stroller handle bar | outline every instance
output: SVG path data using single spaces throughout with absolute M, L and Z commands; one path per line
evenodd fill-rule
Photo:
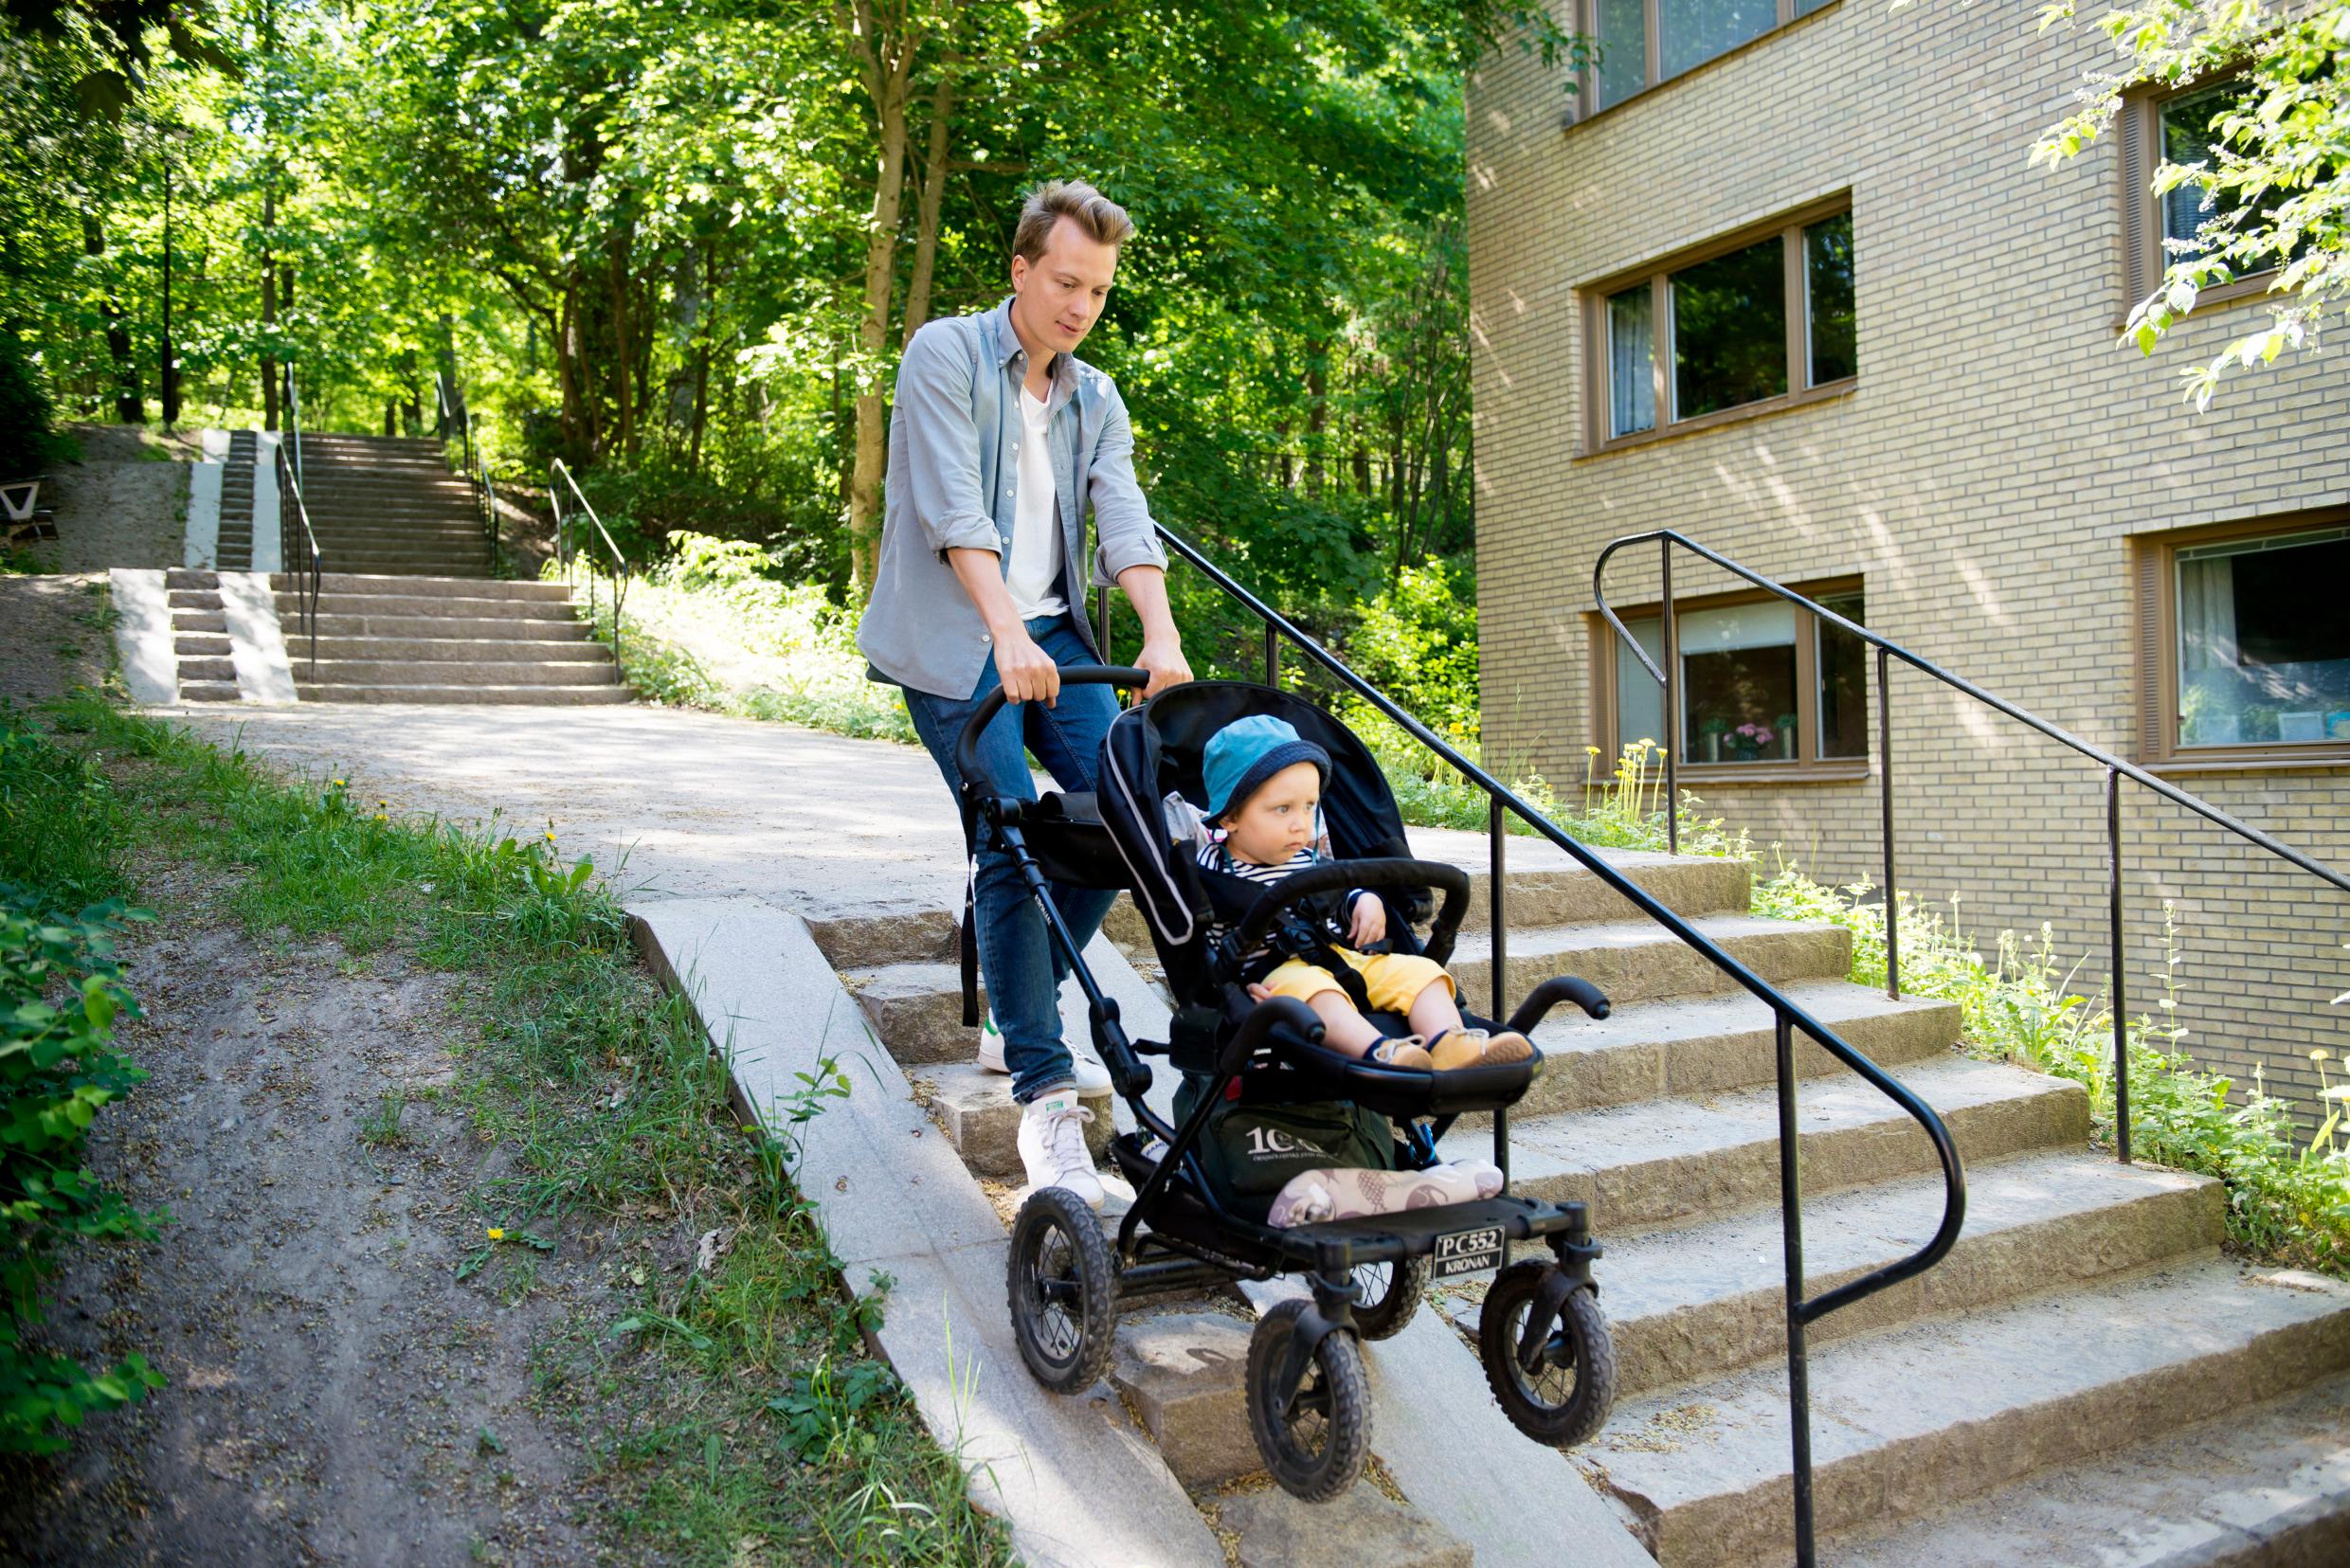
M 955 756 L 958 771 L 967 788 L 978 788 L 982 781 L 977 750 L 980 736 L 1007 702 L 1003 689 L 1000 685 L 985 695 L 967 722 L 956 741 Z M 1150 673 L 1134 667 L 1080 666 L 1060 670 L 1059 679 L 1062 686 L 1101 684 L 1140 689 L 1148 687 Z
M 1244 916 L 1234 939 L 1234 952 L 1254 952 L 1283 910 L 1306 896 L 1358 888 L 1429 888 L 1440 891 L 1443 896 L 1423 951 L 1439 964 L 1447 961 L 1467 909 L 1469 875 L 1462 868 L 1445 863 L 1399 857 L 1332 861 L 1308 867 L 1269 886 Z

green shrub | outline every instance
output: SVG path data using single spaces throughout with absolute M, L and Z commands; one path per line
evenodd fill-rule
M 0 481 L 27 478 L 72 455 L 73 443 L 56 433 L 54 406 L 43 377 L 11 333 L 0 333 Z
M 2124 1023 L 2133 1157 L 2220 1179 L 2228 1190 L 2228 1233 L 2236 1243 L 2264 1256 L 2350 1275 L 2350 1143 L 2340 1136 L 2341 1109 L 2350 1087 L 2328 1084 L 2315 1133 L 2297 1145 L 2291 1103 L 2269 1096 L 2259 1072 L 2249 1093 L 2232 1100 L 2232 1079 L 2202 1070 L 2178 1047 L 2186 1032 L 2175 1024 L 2179 937 L 2166 903 L 2162 990 L 2155 1017 L 2139 1017 Z M 2072 989 L 2079 966 L 2060 962 L 2050 925 L 2030 940 L 2004 930 L 1987 958 L 1959 925 L 1956 899 L 1948 915 L 1897 899 L 1903 992 L 1959 1003 L 1966 1050 L 1975 1055 L 2010 1061 L 2083 1084 L 2088 1094 L 2095 1138 L 2110 1144 L 2115 1123 L 2112 1009 L 2103 997 Z M 1785 864 L 1754 892 L 1754 912 L 1781 918 L 1834 921 L 1853 933 L 1854 982 L 1881 988 L 1886 979 L 1886 907 L 1865 880 L 1842 889 L 1825 887 Z M 2325 1051 L 2311 1053 L 2323 1084 Z
M 113 1045 L 115 1020 L 138 1016 L 136 1001 L 121 983 L 112 943 L 126 920 L 145 917 L 111 900 L 71 916 L 57 911 L 46 895 L 12 883 L 0 883 L 0 1208 L 8 1228 L 0 1263 L 0 1451 L 45 1452 L 62 1450 L 87 1414 L 134 1402 L 164 1381 L 136 1352 L 106 1372 L 92 1372 L 68 1358 L 30 1348 L 26 1332 L 43 1320 L 40 1287 L 60 1268 L 63 1250 L 78 1240 L 153 1238 L 164 1213 L 139 1213 L 82 1164 L 87 1131 L 98 1112 L 147 1076 Z

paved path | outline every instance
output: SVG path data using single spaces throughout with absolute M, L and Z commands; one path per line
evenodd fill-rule
M 960 899 L 961 833 L 947 790 L 925 751 L 895 743 L 849 739 L 783 725 L 637 705 L 602 709 L 468 706 L 307 704 L 155 710 L 221 744 L 230 741 L 298 770 L 347 778 L 359 799 L 389 799 L 393 811 L 479 823 L 497 813 L 517 831 L 541 832 L 551 819 L 565 855 L 590 854 L 626 898 L 750 895 L 818 919 L 841 912 L 944 908 Z

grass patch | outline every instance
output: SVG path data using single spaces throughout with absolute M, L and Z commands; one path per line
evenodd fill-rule
M 2186 1031 L 2168 1020 L 2176 1015 L 2179 934 L 2166 902 L 2164 960 L 2157 1012 L 2125 1020 L 2133 1157 L 2219 1179 L 2228 1187 L 2228 1234 L 2236 1244 L 2263 1257 L 2350 1277 L 2350 1142 L 2341 1135 L 2341 1108 L 2350 1102 L 2350 1085 L 2330 1085 L 2313 1136 L 2297 1140 L 2292 1103 L 2269 1096 L 2257 1072 L 2249 1093 L 2232 1100 L 2233 1079 L 2200 1069 L 2180 1047 Z M 1954 899 L 1948 915 L 1904 896 L 1897 899 L 1903 993 L 1955 1001 L 1962 1013 L 1964 1047 L 1975 1055 L 2015 1063 L 2080 1083 L 2088 1092 L 2095 1141 L 2110 1146 L 2114 1129 L 2113 1015 L 2105 991 L 2086 995 L 2072 987 L 2080 965 L 2062 963 L 2047 923 L 2032 938 L 2003 930 L 1988 954 L 1964 932 Z M 1853 981 L 1882 989 L 1886 982 L 1886 907 L 1867 882 L 1833 889 L 1784 865 L 1754 891 L 1754 912 L 1781 918 L 1833 921 L 1853 935 Z M 2323 1082 L 2328 1052 L 2311 1052 Z
M 839 1267 L 790 1179 L 788 1145 L 747 1136 L 728 1104 L 726 1075 L 683 1000 L 661 992 L 638 964 L 622 915 L 583 861 L 566 864 L 551 832 L 484 837 L 397 818 L 389 802 L 355 799 L 343 780 L 287 785 L 255 763 L 85 694 L 54 709 L 56 729 L 78 742 L 79 765 L 42 785 L 97 799 L 87 874 L 102 886 L 132 844 L 237 874 L 230 911 L 264 940 L 334 935 L 354 955 L 385 950 L 461 976 L 469 1041 L 442 1097 L 463 1114 L 485 1173 L 464 1194 L 481 1228 L 458 1274 L 509 1304 L 529 1299 L 550 1261 L 594 1256 L 622 1289 L 620 1316 L 600 1306 L 563 1319 L 533 1350 L 533 1398 L 543 1421 L 578 1440 L 601 1534 L 624 1556 L 715 1565 L 767 1553 L 775 1560 L 1003 1561 L 1009 1549 L 1000 1527 L 970 1508 L 962 1467 L 930 1438 L 910 1397 L 863 1345 L 876 1308 L 845 1294 Z M 362 1141 L 380 1150 L 402 1141 L 407 1101 L 391 1094 L 362 1120 Z M 679 1236 L 699 1237 L 684 1259 L 671 1254 Z

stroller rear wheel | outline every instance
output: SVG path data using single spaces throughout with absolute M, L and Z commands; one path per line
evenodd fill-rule
M 1035 1190 L 1022 1205 L 1013 1226 L 1007 1272 L 1009 1306 L 1021 1355 L 1034 1376 L 1047 1387 L 1060 1394 L 1077 1394 L 1100 1379 L 1111 1359 L 1116 1317 L 1114 1268 L 1098 1218 L 1080 1198 L 1064 1187 Z
M 1335 1327 L 1322 1338 L 1287 1410 L 1280 1409 L 1278 1387 L 1295 1326 L 1311 1304 L 1300 1298 L 1278 1302 L 1257 1324 L 1250 1343 L 1246 1392 L 1253 1436 L 1272 1476 L 1284 1489 L 1307 1502 L 1326 1502 L 1345 1492 L 1356 1479 L 1369 1452 L 1371 1395 L 1359 1346 L 1352 1333 Z
M 1510 1265 L 1496 1277 L 1481 1305 L 1478 1330 L 1480 1355 L 1491 1391 L 1513 1425 L 1532 1439 L 1558 1448 L 1571 1448 L 1592 1437 L 1604 1423 L 1612 1407 L 1617 1379 L 1617 1358 L 1605 1316 L 1589 1289 L 1573 1289 L 1566 1296 L 1530 1371 L 1520 1362 L 1519 1352 L 1528 1319 L 1554 1265 L 1529 1260 Z
M 1388 1263 L 1358 1265 L 1351 1275 L 1362 1291 L 1362 1302 L 1354 1308 L 1353 1317 L 1362 1340 L 1373 1342 L 1388 1339 L 1401 1332 L 1414 1317 L 1427 1289 L 1431 1271 L 1431 1260 L 1423 1254 Z

